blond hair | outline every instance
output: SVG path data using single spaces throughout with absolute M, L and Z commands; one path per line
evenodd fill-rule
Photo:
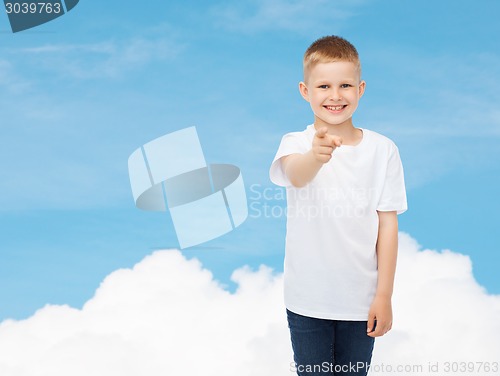
M 304 79 L 306 80 L 309 72 L 313 67 L 319 63 L 327 63 L 341 61 L 351 62 L 355 64 L 361 76 L 361 65 L 358 53 L 355 47 L 348 41 L 341 37 L 332 35 L 330 36 L 326 36 L 319 39 L 312 43 L 306 51 L 303 59 Z

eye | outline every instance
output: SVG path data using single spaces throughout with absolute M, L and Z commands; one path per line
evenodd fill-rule
M 353 86 L 349 84 L 348 84 L 343 84 L 342 83 L 341 88 L 348 88 Z
M 328 89 L 329 86 L 325 84 L 323 85 L 319 85 L 318 88 L 323 89 Z

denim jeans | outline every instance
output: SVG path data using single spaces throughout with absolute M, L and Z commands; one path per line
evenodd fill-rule
M 374 339 L 366 334 L 367 321 L 347 321 L 320 319 L 303 316 L 287 310 L 288 325 L 290 330 L 292 346 L 294 354 L 295 370 L 299 376 L 353 375 L 366 375 L 373 351 Z

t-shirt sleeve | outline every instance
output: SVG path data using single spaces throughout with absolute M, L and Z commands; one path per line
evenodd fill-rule
M 287 186 L 291 185 L 287 177 L 282 168 L 281 158 L 285 156 L 297 153 L 303 153 L 307 152 L 307 148 L 305 145 L 303 138 L 299 132 L 293 132 L 285 135 L 282 139 L 280 145 L 273 161 L 270 168 L 270 180 L 275 184 L 279 186 Z
M 388 160 L 384 185 L 377 208 L 378 211 L 397 211 L 397 214 L 401 214 L 407 210 L 407 202 L 403 168 L 398 149 L 396 145 L 392 144 Z

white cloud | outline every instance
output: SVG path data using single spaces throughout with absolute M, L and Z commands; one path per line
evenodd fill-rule
M 0 59 L 0 92 L 5 91 L 7 95 L 17 94 L 21 94 L 27 91 L 31 87 L 30 83 L 23 78 L 15 70 L 11 62 L 7 61 L 9 60 Z
M 156 128 L 162 132 L 165 126 L 163 120 L 167 111 L 165 85 L 156 84 L 167 76 L 158 78 L 158 72 L 165 73 L 171 68 L 169 64 L 182 52 L 186 44 L 178 31 L 166 24 L 143 28 L 132 36 L 102 39 L 86 38 L 66 43 L 45 42 L 33 43 L 26 40 L 18 46 L 0 47 L 0 104 L 2 110 L 2 149 L 0 153 L 0 169 L 3 174 L 0 183 L 0 210 L 80 208 L 115 206 L 122 202 L 130 202 L 130 190 L 125 166 L 130 151 L 138 146 L 130 140 Z M 150 80 L 156 81 L 153 87 L 144 82 Z M 147 124 L 145 128 L 136 125 Z
M 24 56 L 29 56 L 29 60 L 36 62 L 37 66 L 52 71 L 56 74 L 78 79 L 113 78 L 120 77 L 132 70 L 140 68 L 153 61 L 161 61 L 175 58 L 183 48 L 183 44 L 176 42 L 173 37 L 161 35 L 157 36 L 135 37 L 123 40 L 110 40 L 93 43 L 71 44 L 48 44 L 40 46 L 10 50 L 11 53 L 20 54 Z
M 183 48 L 183 44 L 168 26 L 159 26 L 154 29 L 144 30 L 140 36 L 87 43 L 36 44 L 31 47 L 0 48 L 5 59 L 0 58 L 0 104 L 2 108 L 2 149 L 0 153 L 0 169 L 3 173 L 3 178 L 0 182 L 0 206 L 2 210 L 21 209 L 95 207 L 114 205 L 130 198 L 128 178 L 122 167 L 132 147 L 128 141 L 134 134 L 124 129 L 142 121 L 147 124 L 161 123 L 161 114 L 149 115 L 155 112 L 161 112 L 159 96 L 126 84 L 125 88 L 118 89 L 105 79 L 129 80 L 135 71 L 144 77 L 143 70 L 157 62 L 173 59 Z M 80 82 L 87 79 L 104 79 L 99 82 Z
M 367 92 L 380 102 L 370 112 L 371 116 L 378 117 L 382 120 L 376 121 L 381 129 L 413 138 L 417 136 L 432 137 L 498 137 L 500 133 L 500 118 L 497 104 L 500 98 L 496 83 L 500 77 L 496 68 L 500 63 L 500 55 L 491 52 L 479 54 L 462 55 L 441 53 L 429 55 L 427 51 L 401 51 L 397 49 L 380 48 L 375 47 L 365 53 L 366 60 L 373 72 L 368 81 L 368 89 L 374 93 Z M 391 112 L 379 104 L 386 103 L 388 95 L 398 94 L 393 100 Z M 375 80 L 373 89 L 369 84 Z
M 394 300 L 395 323 L 391 334 L 380 339 L 377 344 L 373 364 L 410 365 L 423 365 L 426 372 L 414 374 L 445 375 L 446 362 L 499 362 L 500 344 L 498 340 L 500 309 L 500 296 L 488 295 L 485 289 L 476 282 L 472 273 L 472 263 L 468 256 L 455 253 L 449 250 L 438 252 L 430 250 L 421 250 L 416 241 L 407 235 L 400 234 L 400 254 Z M 427 370 L 429 362 L 433 364 L 439 362 L 440 372 L 434 373 Z M 469 374 L 492 374 L 484 371 L 480 372 L 469 372 Z
M 324 0 L 312 0 L 308 1 L 300 0 L 278 0 L 274 1 L 256 0 L 249 0 L 228 5 L 215 6 L 211 9 L 211 13 L 217 21 L 217 24 L 221 27 L 245 33 L 250 33 L 258 31 L 277 30 L 282 30 L 294 32 L 304 32 L 309 30 L 313 27 L 317 29 L 327 22 L 331 33 L 332 27 L 338 28 L 337 22 L 350 17 L 354 14 L 348 8 L 357 5 L 365 1 L 359 0 L 352 1 L 348 4 L 335 2 Z
M 18 322 L 6 321 L 0 325 L 0 374 L 5 376 L 24 375 L 102 375 L 111 376 L 176 374 L 181 375 L 211 374 L 224 375 L 252 375 L 263 359 L 267 370 L 268 359 L 288 359 L 287 328 L 282 319 L 284 311 L 280 299 L 281 277 L 272 275 L 270 268 L 262 267 L 256 273 L 244 268 L 234 272 L 233 278 L 240 286 L 233 296 L 214 281 L 210 272 L 202 269 L 197 260 L 188 261 L 177 251 L 160 251 L 145 259 L 131 270 L 118 270 L 105 279 L 93 298 L 80 310 L 62 306 L 48 306 L 40 310 L 30 319 Z M 286 374 L 286 364 L 278 362 L 270 366 L 271 374 Z M 286 346 L 275 346 L 283 341 Z
M 186 260 L 179 251 L 157 251 L 130 269 L 118 270 L 105 279 L 94 296 L 81 310 L 63 306 L 46 306 L 24 321 L 7 320 L 0 324 L 0 374 L 4 376 L 39 376 L 94 375 L 98 376 L 161 375 L 290 375 L 291 352 L 282 298 L 282 277 L 263 265 L 256 272 L 244 267 L 233 272 L 233 279 L 238 285 L 237 291 L 232 294 L 224 290 L 196 260 Z M 424 368 L 418 375 L 444 375 L 445 361 L 494 362 L 500 352 L 499 333 L 500 297 L 490 295 L 473 279 L 469 257 L 448 251 L 438 252 L 428 250 L 420 251 L 417 243 L 407 235 L 401 233 L 399 266 L 394 300 L 395 322 L 392 333 L 378 340 L 373 361 L 375 374 L 388 374 L 379 370 L 381 366 L 420 365 Z M 439 362 L 440 372 L 428 373 L 428 362 Z M 492 373 L 472 372 L 478 375 Z

